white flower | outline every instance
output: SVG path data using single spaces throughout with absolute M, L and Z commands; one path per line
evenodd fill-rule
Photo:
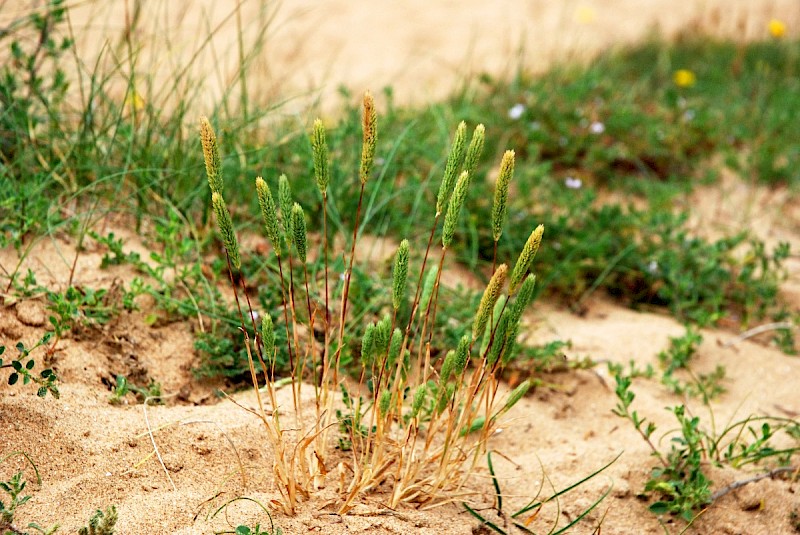
M 509 109 L 508 114 L 508 118 L 515 120 L 519 119 L 525 111 L 525 106 L 521 103 L 517 103 Z
M 650 274 L 654 275 L 658 273 L 658 269 L 659 267 L 657 261 L 653 260 L 651 260 L 648 264 L 646 269 Z
M 565 186 L 570 189 L 580 189 L 582 186 L 582 180 L 579 178 L 568 176 L 564 182 Z
M 604 123 L 597 121 L 591 123 L 589 127 L 590 132 L 594 134 L 599 134 L 597 135 L 604 133 L 605 129 Z
M 694 110 L 690 109 L 689 109 L 684 112 L 683 116 L 684 120 L 688 122 L 695 118 L 696 114 Z
M 251 314 L 253 321 L 258 321 L 260 316 L 260 314 L 257 310 L 253 310 L 251 313 Z

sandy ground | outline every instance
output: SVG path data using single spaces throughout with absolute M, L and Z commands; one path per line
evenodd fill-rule
M 512 75 L 519 66 L 538 72 L 557 62 L 587 60 L 608 48 L 641 40 L 657 31 L 664 36 L 700 32 L 746 40 L 767 38 L 766 22 L 775 16 L 786 23 L 790 33 L 800 27 L 800 14 L 796 0 L 496 0 L 489 2 L 473 0 L 419 0 L 385 1 L 353 0 L 220 1 L 208 0 L 121 0 L 117 1 L 71 0 L 70 22 L 76 42 L 84 93 L 92 72 L 112 73 L 107 82 L 119 99 L 124 99 L 130 82 L 137 96 L 127 100 L 168 108 L 181 99 L 196 104 L 198 114 L 210 114 L 223 95 L 229 95 L 229 108 L 237 110 L 244 77 L 249 102 L 266 106 L 278 106 L 280 114 L 297 115 L 305 122 L 308 105 L 317 104 L 333 114 L 341 103 L 337 90 L 343 85 L 359 96 L 367 88 L 376 93 L 391 85 L 397 103 L 421 103 L 449 95 L 454 88 L 474 80 L 474 74 Z M 0 25 L 30 10 L 32 1 L 7 0 L 0 11 Z M 72 99 L 80 99 L 80 83 L 74 80 Z
M 188 371 L 195 361 L 189 323 L 150 328 L 143 322 L 147 310 L 123 316 L 100 332 L 70 337 L 61 343 L 53 361 L 62 379 L 62 400 L 38 399 L 29 387 L 6 387 L 6 375 L 0 375 L 0 455 L 24 449 L 37 463 L 44 481 L 18 515 L 19 524 L 61 522 L 62 532 L 73 533 L 95 509 L 116 503 L 120 512 L 119 534 L 209 533 L 230 528 L 224 517 L 208 518 L 225 500 L 244 494 L 266 502 L 275 495 L 265 468 L 272 464 L 257 421 L 229 402 L 214 402 L 210 385 L 198 384 Z M 392 84 L 399 102 L 420 102 L 441 97 L 474 72 L 511 73 L 520 63 L 537 70 L 556 61 L 586 58 L 610 46 L 642 39 L 656 24 L 667 36 L 692 27 L 746 39 L 764 37 L 766 20 L 775 15 L 794 28 L 800 27 L 796 0 L 682 2 L 607 0 L 577 2 L 513 1 L 372 2 L 339 0 L 330 2 L 296 1 L 262 8 L 253 2 L 242 2 L 241 22 L 248 44 L 263 27 L 263 50 L 255 57 L 248 87 L 253 99 L 272 102 L 305 94 L 284 110 L 301 113 L 311 98 L 334 110 L 336 87 L 345 82 L 355 93 Z M 601 365 L 595 370 L 546 377 L 561 389 L 540 389 L 513 409 L 491 446 L 510 460 L 495 459 L 510 510 L 531 500 L 546 475 L 558 489 L 581 478 L 623 452 L 622 457 L 601 476 L 562 502 L 562 524 L 614 485 L 608 499 L 573 533 L 589 533 L 604 514 L 602 534 L 664 533 L 637 495 L 655 461 L 631 426 L 611 413 L 615 400 L 612 381 Z M 169 78 L 188 64 L 184 88 L 196 87 L 198 108 L 218 97 L 223 88 L 236 87 L 236 14 L 226 2 L 144 2 L 135 36 L 137 64 L 125 63 L 125 8 L 133 20 L 137 2 L 78 2 L 70 19 L 79 38 L 80 57 L 88 67 L 101 50 L 126 73 L 132 68 L 156 81 L 151 89 L 138 89 L 147 98 L 169 102 Z M 678 322 L 661 314 L 629 311 L 598 297 L 582 318 L 540 302 L 529 318 L 531 340 L 571 339 L 570 357 L 657 365 L 656 354 L 684 330 Z M 718 422 L 757 413 L 796 417 L 800 412 L 796 392 L 800 362 L 756 340 L 726 346 L 736 333 L 708 330 L 696 362 L 696 372 L 710 371 L 719 362 L 727 367 L 726 393 L 712 406 Z M 472 533 L 476 522 L 456 505 L 430 511 L 386 510 L 380 495 L 369 498 L 351 516 L 332 515 L 325 491 L 321 498 L 305 503 L 296 517 L 274 516 L 286 533 Z M 728 178 L 722 188 L 698 192 L 693 204 L 707 209 L 696 216 L 697 228 L 706 231 L 755 224 L 756 233 L 769 241 L 784 239 L 800 245 L 797 209 L 782 192 L 767 192 Z M 800 508 L 796 483 L 766 479 L 723 497 L 693 527 L 695 534 L 792 534 L 788 516 Z M 0 344 L 33 343 L 44 329 L 41 297 L 0 305 Z M 160 381 L 166 394 L 176 394 L 164 407 L 110 406 L 106 381 L 118 373 L 139 375 Z M 62 235 L 40 243 L 27 262 L 42 282 L 63 289 L 76 243 Z M 682 403 L 656 381 L 638 380 L 634 386 L 637 410 L 668 430 L 675 426 L 664 407 Z M 91 249 L 80 256 L 75 282 L 99 288 L 132 276 L 125 268 L 98 270 L 102 253 Z M 265 522 L 254 505 L 243 503 L 229 509 L 230 522 Z M 785 292 L 794 307 L 800 305 L 798 266 L 793 260 Z M 713 470 L 714 489 L 751 475 L 751 471 Z M 491 505 L 491 488 L 482 472 L 476 475 L 477 505 Z M 145 252 L 147 247 L 123 228 L 110 227 L 132 248 Z M 175 488 L 153 456 L 148 421 Z M 0 480 L 24 467 L 19 457 L 0 464 Z M 13 251 L 3 250 L 0 262 L 6 269 L 15 264 Z M 253 394 L 237 394 L 239 402 L 253 406 Z M 700 417 L 707 417 L 698 402 L 689 402 Z M 13 2 L 5 4 L 3 17 L 13 14 Z M 212 40 L 205 42 L 206 28 L 216 29 Z

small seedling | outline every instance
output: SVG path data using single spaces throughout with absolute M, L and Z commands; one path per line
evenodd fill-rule
M 89 521 L 88 525 L 79 529 L 78 535 L 114 535 L 116 523 L 118 519 L 118 514 L 115 506 L 111 505 L 103 511 L 98 509 L 92 516 Z
M 32 373 L 36 363 L 31 353 L 39 347 L 47 347 L 53 333 L 47 332 L 42 337 L 34 346 L 27 348 L 23 342 L 18 342 L 15 347 L 19 354 L 9 362 L 4 362 L 3 356 L 6 350 L 6 346 L 0 344 L 0 369 L 7 368 L 14 369 L 8 378 L 8 385 L 15 385 L 22 379 L 22 384 L 28 384 L 33 382 L 39 385 L 37 396 L 44 398 L 49 391 L 54 398 L 59 398 L 60 394 L 57 385 L 58 379 L 54 371 L 49 367 L 36 374 Z
M 149 398 L 153 399 L 155 404 L 161 403 L 160 399 L 162 395 L 160 383 L 153 381 L 146 387 L 139 387 L 129 382 L 125 376 L 117 374 L 116 379 L 116 385 L 112 386 L 112 394 L 109 398 L 109 403 L 113 405 L 118 405 L 126 403 L 124 398 L 130 393 L 135 394 L 137 401 L 142 402 Z
M 710 410 L 711 428 L 706 428 L 699 417 L 691 415 L 683 404 L 670 408 L 679 428 L 671 433 L 670 450 L 663 453 L 652 440 L 657 427 L 630 408 L 636 396 L 630 389 L 632 378 L 623 374 L 620 366 L 612 370 L 615 377 L 618 402 L 613 412 L 618 415 L 629 420 L 645 441 L 660 464 L 652 469 L 651 476 L 645 486 L 645 493 L 654 494 L 660 498 L 650 505 L 650 510 L 657 515 L 670 514 L 678 516 L 687 522 L 692 522 L 706 506 L 737 486 L 733 485 L 712 493 L 712 482 L 705 473 L 708 460 L 718 465 L 724 464 L 736 468 L 770 459 L 776 459 L 782 464 L 788 463 L 790 457 L 800 451 L 800 447 L 777 449 L 772 445 L 771 440 L 779 430 L 791 435 L 796 432 L 798 423 L 789 419 L 764 416 L 747 418 L 727 424 L 725 428 L 717 431 L 707 395 L 703 395 L 703 404 Z M 697 385 L 698 390 L 702 390 L 702 385 Z
M 30 500 L 31 496 L 23 494 L 27 483 L 23 476 L 23 472 L 16 472 L 8 481 L 0 481 L 0 490 L 4 492 L 8 497 L 8 503 L 0 499 L 0 533 L 16 535 L 29 535 L 29 533 L 20 529 L 13 524 L 14 520 L 14 516 L 18 508 L 22 506 Z M 51 535 L 56 532 L 59 526 L 57 524 L 49 528 L 43 528 L 35 522 L 30 522 L 26 527 L 33 530 L 40 535 Z M 23 456 L 31 465 L 36 475 L 37 483 L 41 485 L 41 480 L 37 467 L 26 453 L 22 452 L 14 452 L 0 459 L 0 463 L 14 456 L 19 455 Z

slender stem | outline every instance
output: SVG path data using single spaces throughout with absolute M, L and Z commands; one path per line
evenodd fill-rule
M 324 245 L 324 266 L 325 272 L 324 276 L 325 280 L 325 301 L 324 322 L 325 328 L 324 339 L 324 350 L 322 356 L 322 370 L 325 370 L 325 363 L 328 357 L 329 348 L 330 318 L 329 295 L 329 250 L 327 224 L 327 192 L 323 192 L 323 223 Z
M 292 381 L 293 389 L 293 402 L 296 416 L 299 418 L 297 409 L 299 405 L 299 391 L 298 393 L 299 384 L 296 387 L 295 383 L 303 383 L 301 376 L 297 382 L 299 370 L 295 367 L 299 365 L 299 343 L 297 329 L 297 321 L 295 305 L 294 285 L 293 278 L 293 265 L 291 251 L 288 255 L 289 267 L 289 305 L 291 310 L 293 339 L 296 353 L 298 358 L 292 365 L 292 377 L 296 379 Z M 291 245 L 287 248 L 291 249 Z
M 345 273 L 345 278 L 341 306 L 339 333 L 339 338 L 335 355 L 334 372 L 334 385 L 338 383 L 338 371 L 341 354 L 343 348 L 349 291 L 358 233 L 361 212 L 365 187 L 363 183 L 361 185 L 358 203 L 353 230 L 353 235 L 349 260 L 348 267 Z
M 240 318 L 241 328 L 244 334 L 251 377 L 256 393 L 257 402 L 259 407 L 259 413 L 262 419 L 266 422 L 266 418 L 259 390 L 257 377 L 250 349 L 249 336 L 246 329 L 237 288 L 238 286 L 234 279 L 233 270 L 227 250 L 226 251 L 226 259 L 228 267 L 228 272 L 234 294 L 234 297 Z
M 311 308 L 309 293 L 308 275 L 307 266 L 303 265 L 304 275 L 304 281 L 305 287 L 309 321 L 308 328 L 309 326 L 309 339 L 308 343 L 309 349 L 308 354 L 312 355 L 312 370 L 315 395 L 318 391 L 319 386 L 317 382 L 317 368 L 313 358 L 315 342 L 314 332 L 315 316 Z M 301 371 L 300 378 L 302 382 L 303 370 L 305 364 L 305 358 L 301 367 Z M 319 396 L 316 394 L 315 398 Z
M 285 280 L 282 265 L 282 260 L 280 256 L 278 256 L 278 263 L 281 285 L 281 289 L 283 308 L 283 312 L 287 338 L 287 346 L 289 359 L 289 363 L 291 372 L 294 372 L 294 361 L 293 350 L 291 342 L 291 336 L 289 326 L 288 310 L 289 306 L 285 284 Z

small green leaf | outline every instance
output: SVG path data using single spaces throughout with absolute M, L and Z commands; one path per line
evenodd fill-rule
M 659 501 L 654 503 L 649 506 L 649 510 L 653 513 L 657 515 L 661 515 L 669 513 L 669 504 L 663 501 Z
M 25 368 L 28 370 L 32 370 L 35 365 L 35 363 L 33 359 L 26 361 Z
M 12 361 L 11 365 L 16 372 L 20 372 L 22 369 L 22 365 L 20 361 L 16 360 L 14 361 Z
M 53 373 L 52 369 L 48 369 L 50 368 L 43 370 L 40 374 L 42 378 L 46 379 L 51 376 L 53 375 Z
M 251 535 L 251 530 L 248 526 L 241 525 L 236 528 L 235 533 L 237 535 Z
M 37 396 L 42 398 L 46 397 L 47 392 L 47 388 L 43 386 L 37 390 Z
M 8 385 L 12 385 L 16 384 L 19 378 L 19 374 L 15 372 L 10 375 L 8 381 Z

